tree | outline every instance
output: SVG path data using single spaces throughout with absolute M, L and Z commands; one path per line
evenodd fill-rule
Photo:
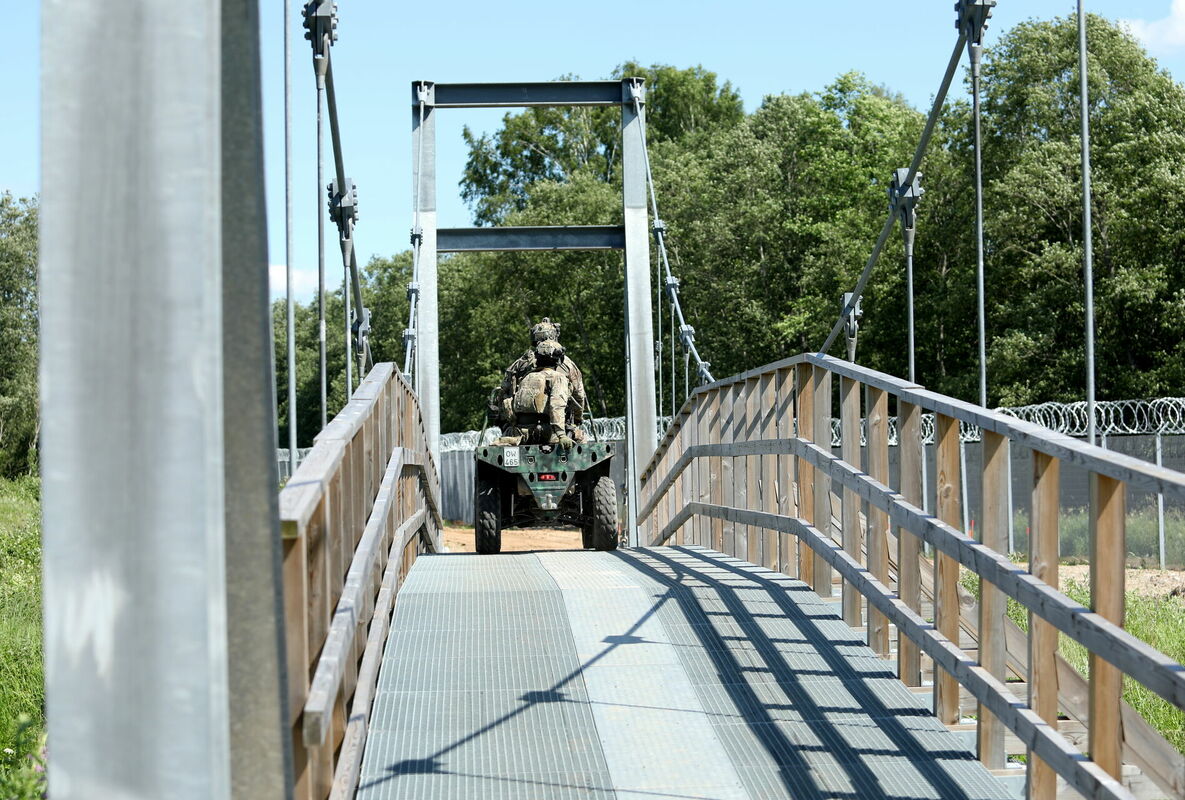
M 0 194 L 0 475 L 11 476 L 37 469 L 37 444 L 40 424 L 37 381 L 38 360 L 37 235 L 38 205 L 36 199 L 16 199 L 8 191 Z

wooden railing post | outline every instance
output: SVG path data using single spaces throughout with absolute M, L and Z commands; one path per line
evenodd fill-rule
M 1058 561 L 1060 460 L 1040 452 L 1034 452 L 1034 480 L 1030 542 L 1030 573 L 1054 589 L 1059 586 Z M 1030 657 L 1029 672 L 1029 706 L 1054 729 L 1058 726 L 1058 680 L 1056 662 L 1059 635 L 1057 629 L 1030 610 L 1029 617 Z M 1035 800 L 1053 800 L 1056 795 L 1056 774 L 1049 765 L 1038 758 L 1030 751 L 1028 755 L 1029 797 Z
M 762 397 L 761 384 L 758 378 L 752 378 L 744 384 L 744 404 L 745 408 L 744 425 L 740 433 L 740 441 L 747 441 L 760 438 L 761 422 L 761 403 Z M 744 460 L 744 475 L 745 491 L 743 501 L 737 507 L 749 509 L 762 509 L 759 484 L 761 461 L 761 456 L 748 455 Z M 756 526 L 748 526 L 746 530 L 746 561 L 760 565 L 763 560 L 759 530 Z
M 710 392 L 710 401 L 707 429 L 708 443 L 721 443 L 723 439 L 722 430 L 725 416 L 728 412 L 724 389 L 715 389 Z M 712 456 L 707 459 L 709 467 L 709 476 L 708 481 L 710 503 L 717 505 L 722 504 L 725 496 L 723 488 L 728 479 L 724 473 L 727 464 L 730 472 L 730 460 L 717 456 Z M 714 517 L 711 521 L 712 541 L 710 547 L 719 552 L 725 552 L 723 521 Z
M 861 449 L 860 440 L 860 384 L 850 379 L 840 378 L 841 406 L 841 458 L 849 464 L 859 466 Z M 842 500 L 842 542 L 844 551 L 858 563 L 864 563 L 862 533 L 860 522 L 860 499 L 856 493 L 841 487 L 840 492 Z M 842 613 L 844 621 L 851 627 L 860 627 L 863 623 L 863 597 L 849 581 L 842 581 Z
M 982 481 L 982 516 L 979 540 L 986 546 L 1000 553 L 1007 553 L 1009 505 L 1008 478 L 1009 442 L 1004 436 L 985 430 L 982 435 L 983 460 Z M 990 582 L 980 579 L 978 642 L 979 663 L 993 676 L 1002 681 L 1005 677 L 1005 624 L 1006 602 L 1004 595 Z M 1004 726 L 983 704 L 978 705 L 977 739 L 979 760 L 991 770 L 1005 767 Z
M 830 453 L 831 442 L 832 377 L 830 371 L 823 367 L 815 366 L 814 387 L 813 430 L 815 443 Z M 831 522 L 830 477 L 821 470 L 814 474 L 814 515 L 812 521 L 815 527 L 827 538 L 834 539 Z M 832 598 L 832 568 L 820 555 L 812 553 L 813 588 L 821 597 Z
M 1118 480 L 1093 473 L 1090 475 L 1091 601 L 1093 610 L 1115 624 L 1122 625 L 1124 621 L 1125 587 L 1125 521 L 1126 517 L 1125 486 Z M 1120 670 L 1092 652 L 1089 659 L 1090 698 L 1089 703 L 1089 749 L 1091 758 L 1116 779 L 1121 779 L 1123 734 L 1121 708 L 1123 677 Z
M 900 455 L 900 492 L 907 502 L 918 508 L 922 508 L 922 444 L 921 409 L 917 405 L 898 401 L 898 436 Z M 898 594 L 912 611 L 921 614 L 920 540 L 912 533 L 904 528 L 897 528 L 898 556 Z M 920 651 L 916 644 L 898 634 L 898 677 L 908 686 L 921 686 Z
M 867 390 L 866 403 L 868 472 L 871 477 L 885 486 L 889 485 L 888 420 L 888 395 L 884 390 L 869 386 Z M 890 586 L 888 539 L 888 517 L 886 513 L 870 506 L 868 519 L 867 554 L 868 567 L 872 575 L 886 586 Z M 881 657 L 888 657 L 890 651 L 888 622 L 884 615 L 869 605 L 867 639 L 870 648 Z
M 937 434 L 937 517 L 957 529 L 962 525 L 960 480 L 959 421 L 939 413 L 936 420 Z M 958 646 L 960 633 L 959 622 L 960 605 L 958 595 L 959 564 L 955 559 L 940 552 L 935 552 L 934 616 L 939 632 Z M 936 668 L 934 678 L 935 690 L 935 713 L 944 724 L 956 724 L 960 718 L 958 681 L 953 676 Z
M 711 467 L 709 458 L 697 458 L 693 465 L 695 472 L 694 500 L 700 503 L 711 503 Z M 710 422 L 709 396 L 701 393 L 695 400 L 695 426 L 696 432 L 695 443 L 699 445 L 710 443 L 710 435 L 708 427 Z M 712 547 L 712 521 L 698 514 L 694 519 L 694 540 L 696 544 L 708 548 Z
M 764 373 L 761 379 L 761 390 L 759 403 L 760 427 L 758 434 L 759 438 L 772 441 L 778 437 L 778 394 L 779 373 Z M 767 513 L 779 514 L 778 502 L 779 486 L 778 460 L 776 455 L 765 455 L 760 458 L 759 482 L 760 508 Z M 776 530 L 763 528 L 761 532 L 762 548 L 762 565 L 771 570 L 778 571 L 779 534 Z
M 795 369 L 787 368 L 777 372 L 777 390 L 776 435 L 780 440 L 794 437 Z M 776 460 L 776 485 L 778 494 L 777 507 L 779 514 L 789 516 L 801 516 L 795 490 L 794 458 L 787 455 L 777 455 Z M 778 541 L 778 569 L 785 575 L 798 577 L 798 562 L 794 536 L 779 530 L 776 534 Z
M 807 441 L 814 441 L 814 368 L 808 364 L 800 364 L 797 368 L 796 417 L 798 436 Z M 815 520 L 814 487 L 815 471 L 813 466 L 801 458 L 796 458 L 797 491 L 800 517 L 814 525 Z M 815 588 L 815 577 L 813 567 L 813 551 L 807 542 L 800 540 L 798 546 L 798 561 L 797 574 L 810 588 Z

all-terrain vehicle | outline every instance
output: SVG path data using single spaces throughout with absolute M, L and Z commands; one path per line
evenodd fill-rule
M 614 550 L 618 544 L 616 488 L 610 476 L 610 460 L 615 453 L 612 442 L 577 442 L 566 448 L 556 444 L 482 445 L 475 449 L 475 536 L 477 553 L 500 553 L 502 529 L 512 527 L 528 527 L 551 524 L 570 524 L 580 527 L 584 549 Z

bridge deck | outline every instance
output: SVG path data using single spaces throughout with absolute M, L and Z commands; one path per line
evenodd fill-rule
M 361 798 L 856 798 L 1005 798 L 1010 795 L 927 710 L 825 602 L 798 581 L 701 548 L 663 548 L 612 553 L 546 552 L 495 556 L 447 555 L 419 558 L 400 593 L 378 688 L 359 790 Z

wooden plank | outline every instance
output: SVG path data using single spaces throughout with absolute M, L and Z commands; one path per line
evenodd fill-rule
M 831 434 L 832 386 L 831 373 L 822 367 L 814 367 L 813 441 L 831 452 Z M 814 514 L 810 521 L 826 535 L 831 536 L 830 505 L 830 481 L 826 473 L 816 471 L 814 478 Z M 815 552 L 811 557 L 812 585 L 818 595 L 828 598 L 832 597 L 832 571 L 830 565 Z
M 961 526 L 960 462 L 959 453 L 959 422 L 945 415 L 938 415 L 936 422 L 937 432 L 937 461 L 936 465 L 937 517 L 954 528 Z M 936 626 L 941 633 L 953 642 L 958 642 L 960 607 L 958 597 L 959 563 L 950 555 L 940 552 L 935 554 L 935 582 L 934 601 Z M 958 723 L 960 717 L 958 685 L 953 675 L 943 672 L 936 676 L 935 713 L 944 724 Z
M 708 396 L 693 396 L 695 403 L 696 445 L 707 445 L 710 441 L 710 432 L 709 427 L 711 420 Z M 698 459 L 695 472 L 694 502 L 709 502 L 711 498 L 711 469 L 710 458 Z M 694 522 L 694 540 L 697 545 L 711 547 L 712 521 L 706 518 L 695 517 Z
M 841 448 L 842 458 L 851 465 L 859 466 L 861 457 L 860 434 L 861 411 L 860 406 L 860 383 L 848 379 L 840 379 L 841 408 Z M 863 539 L 860 518 L 860 504 L 858 496 L 853 492 L 844 490 L 841 485 L 839 492 L 842 499 L 841 519 L 843 548 L 858 564 L 863 561 Z M 844 581 L 842 588 L 842 617 L 850 627 L 859 627 L 864 624 L 862 597 L 850 582 Z
M 723 419 L 720 439 L 722 443 L 734 443 L 738 441 L 737 431 L 741 421 L 739 417 L 738 400 L 743 389 L 743 383 L 738 383 L 723 392 L 721 398 Z M 722 504 L 735 507 L 738 493 L 737 468 L 741 460 L 734 456 L 727 456 L 722 459 Z M 727 520 L 723 522 L 721 551 L 734 556 L 738 556 L 737 537 L 737 525 L 731 521 Z
M 874 387 L 867 387 L 866 403 L 868 472 L 873 479 L 887 485 L 889 481 L 888 419 L 888 393 Z M 873 576 L 888 587 L 890 581 L 888 538 L 888 515 L 884 512 L 871 507 L 868 517 L 867 556 L 869 570 Z M 890 651 L 888 621 L 880 612 L 870 607 L 868 614 L 868 644 L 875 653 L 887 657 Z
M 1060 461 L 1043 453 L 1035 452 L 1030 545 L 1030 574 L 1055 590 L 1058 586 L 1058 532 Z M 1029 705 L 1053 729 L 1057 729 L 1058 705 L 1058 686 L 1055 660 L 1058 646 L 1058 631 L 1040 616 L 1030 611 L 1029 620 L 1030 654 Z M 1034 800 L 1053 800 L 1056 794 L 1056 774 L 1049 763 L 1030 757 L 1028 764 L 1030 796 Z
M 922 505 L 922 468 L 921 409 L 916 405 L 898 401 L 898 412 L 900 463 L 900 492 L 905 500 L 917 506 Z M 921 613 L 920 542 L 914 534 L 901 527 L 898 531 L 898 592 L 903 602 L 914 612 Z M 905 639 L 898 644 L 898 675 L 907 686 L 921 686 L 920 651 L 912 641 Z
M 328 570 L 329 563 L 328 540 L 326 526 L 326 504 L 323 498 L 309 523 L 304 538 L 308 576 L 308 589 L 306 613 L 308 620 L 308 655 L 310 660 L 302 666 L 306 676 L 311 675 L 312 661 L 320 651 L 326 636 L 332 611 Z
M 1091 542 L 1090 575 L 1092 606 L 1094 611 L 1117 625 L 1124 624 L 1126 538 L 1125 532 L 1126 509 L 1125 487 L 1120 481 L 1093 473 L 1090 477 L 1090 528 Z M 1118 669 L 1092 653 L 1089 659 L 1090 688 L 1089 735 L 1091 758 L 1116 779 L 1122 777 L 1122 747 L 1123 731 L 1121 709 L 1123 675 Z
M 814 440 L 814 369 L 807 365 L 802 365 L 797 369 L 796 414 L 798 436 L 807 440 Z M 795 458 L 795 464 L 801 517 L 814 522 L 814 467 L 803 459 Z M 799 541 L 797 575 L 810 587 L 815 589 L 813 565 L 813 552 L 807 543 Z
M 1008 470 L 1010 452 L 1008 440 L 998 434 L 988 431 L 983 433 L 982 507 L 983 511 L 979 539 L 985 546 L 1003 554 L 1007 551 L 1008 520 L 1011 513 L 1009 505 Z M 1006 601 L 1004 595 L 988 581 L 979 578 L 980 600 L 978 608 L 979 663 L 994 677 L 1004 681 L 1006 645 L 1004 634 L 1006 615 Z M 980 705 L 978 710 L 977 747 L 979 759 L 990 769 L 1001 769 L 1005 767 L 1004 726 L 986 707 Z

